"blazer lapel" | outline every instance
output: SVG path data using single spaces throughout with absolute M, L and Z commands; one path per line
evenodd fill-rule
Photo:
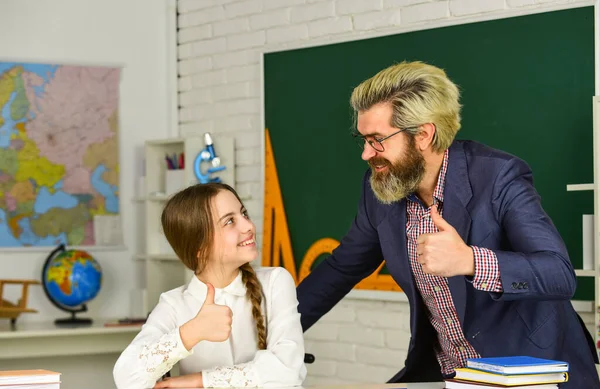
M 387 267 L 395 268 L 401 266 L 399 274 L 406 274 L 405 271 L 410 271 L 410 267 L 407 261 L 402 261 L 402 257 L 407 257 L 406 232 L 406 200 L 389 205 L 389 211 L 388 215 L 378 227 L 378 232 L 380 239 L 393 248 L 389 251 L 397 258 L 385 258 Z M 387 252 L 384 256 L 390 256 Z
M 402 288 L 410 301 L 416 294 L 416 286 L 413 275 L 408 256 L 406 230 L 406 199 L 389 206 L 389 214 L 385 219 L 378 227 L 378 232 L 382 241 L 391 248 L 384 256 L 386 261 L 386 266 L 392 276 L 395 280 Z M 416 315 L 411 315 L 411 319 L 416 320 Z M 415 321 L 412 328 L 416 328 L 416 322 Z
M 466 208 L 472 196 L 472 192 L 468 175 L 466 159 L 461 143 L 455 141 L 449 149 L 448 166 L 444 191 L 444 200 L 442 212 L 443 217 L 457 232 L 461 237 L 465 243 L 468 242 L 471 224 L 471 218 Z M 456 276 L 448 278 L 449 286 L 455 307 L 457 311 L 461 324 L 463 324 L 466 304 L 466 280 L 464 276 Z

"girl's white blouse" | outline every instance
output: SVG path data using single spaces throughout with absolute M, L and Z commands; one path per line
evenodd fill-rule
M 196 316 L 206 298 L 207 286 L 194 276 L 188 284 L 162 294 L 159 302 L 147 319 L 140 332 L 121 355 L 115 365 L 113 373 L 116 385 L 120 389 L 152 388 L 156 382 L 179 361 L 181 375 L 202 372 L 204 387 L 241 387 L 300 386 L 307 375 L 304 360 L 304 344 L 294 280 L 284 267 L 263 267 L 255 270 L 264 292 L 263 311 L 267 324 L 267 349 L 258 351 L 256 326 L 251 312 L 252 306 L 246 295 L 246 289 L 242 281 L 241 272 L 231 284 L 224 288 L 215 290 L 215 303 L 228 306 L 233 312 L 232 332 L 228 340 L 221 342 L 200 341 L 190 352 L 183 345 L 178 328 Z

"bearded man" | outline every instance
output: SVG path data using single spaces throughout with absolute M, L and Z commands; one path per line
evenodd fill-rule
M 354 89 L 350 100 L 356 116 L 356 137 L 362 149 L 362 157 L 370 166 L 363 179 L 362 194 L 355 219 L 340 245 L 300 283 L 297 290 L 303 329 L 307 330 L 349 292 L 356 284 L 376 270 L 383 260 L 392 276 L 405 293 L 410 304 L 411 338 L 403 369 L 388 382 L 433 382 L 453 377 L 456 368 L 464 367 L 468 358 L 523 355 L 565 361 L 570 364 L 569 380 L 562 388 L 599 388 L 600 384 L 595 366 L 598 359 L 592 339 L 570 301 L 576 289 L 576 277 L 562 238 L 541 205 L 539 196 L 534 187 L 530 167 L 517 157 L 475 142 L 454 140 L 460 125 L 459 90 L 442 69 L 420 62 L 403 62 L 383 70 Z

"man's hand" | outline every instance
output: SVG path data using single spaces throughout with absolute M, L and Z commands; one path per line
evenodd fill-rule
M 215 304 L 214 300 L 215 292 L 213 285 L 207 283 L 207 295 L 204 303 L 195 317 L 180 327 L 180 335 L 184 345 L 187 350 L 191 350 L 195 345 L 201 341 L 221 342 L 227 340 L 230 336 L 232 325 L 232 310 L 227 306 Z
M 425 273 L 437 276 L 448 277 L 459 275 L 464 275 L 473 276 L 475 271 L 473 251 L 462 239 L 453 227 L 443 219 L 438 212 L 437 205 L 431 206 L 431 218 L 438 231 L 438 233 L 422 234 L 418 237 L 417 244 L 417 259 Z
M 202 373 L 197 373 L 175 377 L 170 377 L 156 383 L 153 389 L 168 388 L 203 388 Z

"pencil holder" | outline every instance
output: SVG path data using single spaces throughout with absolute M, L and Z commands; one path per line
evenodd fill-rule
M 165 177 L 165 195 L 169 196 L 179 191 L 184 188 L 185 184 L 184 177 L 184 169 L 179 169 L 177 170 L 167 170 Z

